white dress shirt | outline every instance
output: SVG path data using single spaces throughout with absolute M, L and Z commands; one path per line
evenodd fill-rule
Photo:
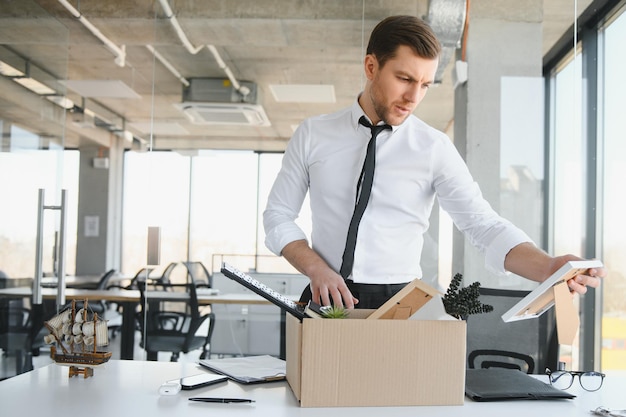
M 424 232 L 430 227 L 428 220 L 436 196 L 441 207 L 450 214 L 457 228 L 485 255 L 487 268 L 495 272 L 504 273 L 504 257 L 514 246 L 531 240 L 526 234 L 498 215 L 485 200 L 462 159 L 448 137 L 411 115 L 400 125 L 379 133 L 376 145 L 376 166 L 370 200 L 360 223 L 351 278 L 357 283 L 404 283 L 423 276 L 420 266 Z M 332 114 L 309 118 L 300 125 L 289 142 L 282 163 L 282 167 L 271 190 L 264 216 L 267 247 L 278 256 L 286 245 L 294 240 L 306 239 L 306 235 L 295 223 L 308 190 L 310 197 L 312 220 L 311 246 L 336 272 L 340 269 L 348 228 L 355 207 L 356 186 L 371 135 L 370 129 L 359 124 L 358 119 L 365 114 L 356 100 L 352 106 Z

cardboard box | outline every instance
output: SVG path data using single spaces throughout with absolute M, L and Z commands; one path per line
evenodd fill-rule
M 326 319 L 308 318 L 301 321 L 287 314 L 286 333 L 286 360 L 287 380 L 302 407 L 373 406 L 458 405 L 462 405 L 464 401 L 466 350 L 466 322 L 458 320 L 425 321 L 415 320 L 364 320 L 374 311 L 370 310 L 352 310 L 348 319 Z

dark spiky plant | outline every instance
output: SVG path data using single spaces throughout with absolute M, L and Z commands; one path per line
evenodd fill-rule
M 443 298 L 443 302 L 446 312 L 450 315 L 460 319 L 467 319 L 468 315 L 475 314 L 485 313 L 493 311 L 493 306 L 481 303 L 479 299 L 479 295 L 480 282 L 474 282 L 466 287 L 461 287 L 463 278 L 462 274 L 457 273 L 453 278 Z

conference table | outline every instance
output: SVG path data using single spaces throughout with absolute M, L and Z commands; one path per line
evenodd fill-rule
M 133 417 L 137 416 L 166 417 L 181 415 L 188 417 L 215 415 L 234 417 L 246 416 L 263 417 L 322 417 L 344 415 L 358 415 L 362 417 L 420 417 L 479 416 L 484 417 L 573 416 L 591 416 L 590 411 L 602 406 L 614 410 L 626 410 L 626 398 L 623 391 L 626 386 L 626 371 L 608 372 L 602 388 L 595 392 L 585 392 L 577 383 L 568 390 L 578 397 L 570 400 L 515 400 L 500 402 L 474 402 L 466 397 L 464 405 L 449 406 L 301 408 L 286 381 L 248 385 L 244 385 L 231 381 L 189 391 L 181 391 L 174 395 L 159 395 L 159 388 L 162 383 L 185 376 L 208 372 L 192 362 L 159 362 L 113 360 L 95 369 L 92 378 L 69 377 L 67 367 L 51 364 L 0 382 L 0 405 L 4 415 L 24 415 L 41 416 L 51 414 L 79 414 L 94 417 Z M 252 399 L 254 403 L 208 403 L 189 401 L 188 397 L 203 397 Z
M 97 290 L 73 288 L 67 288 L 64 293 L 67 300 L 80 300 L 87 299 L 91 301 L 105 300 L 117 303 L 122 309 L 122 317 L 120 351 L 120 358 L 132 360 L 135 343 L 135 312 L 140 299 L 140 291 L 120 289 Z M 262 297 L 254 293 L 231 294 L 216 294 L 213 289 L 198 289 L 197 293 L 199 305 L 223 304 L 267 305 L 272 303 Z M 181 301 L 189 298 L 188 294 L 183 292 L 161 291 L 146 291 L 146 297 L 154 301 Z M 32 287 L 17 287 L 0 289 L 0 299 L 32 299 Z M 285 358 L 285 312 L 281 310 L 280 358 Z M 44 300 L 55 300 L 57 295 L 57 290 L 50 288 L 42 288 L 42 295 Z M 298 299 L 299 295 L 287 295 L 286 297 L 293 299 Z

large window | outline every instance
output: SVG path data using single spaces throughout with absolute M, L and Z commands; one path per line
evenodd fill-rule
M 605 16 L 593 16 L 589 21 L 581 22 L 579 49 L 574 57 L 569 44 L 569 58 L 561 61 L 557 67 L 551 69 L 551 161 L 551 218 L 552 236 L 551 249 L 556 253 L 571 253 L 585 257 L 595 256 L 602 259 L 609 273 L 599 290 L 575 299 L 581 313 L 580 339 L 572 347 L 562 346 L 561 356 L 573 369 L 592 368 L 605 370 L 626 369 L 626 280 L 623 272 L 626 268 L 623 254 L 626 249 L 624 214 L 626 210 L 622 182 L 626 174 L 623 161 L 626 157 L 626 142 L 624 138 L 626 122 L 623 116 L 623 104 L 626 93 L 626 82 L 623 76 L 626 70 L 626 58 L 623 53 L 623 41 L 626 37 L 626 13 L 613 11 Z
M 552 224 L 554 240 L 550 243 L 555 254 L 571 253 L 582 257 L 583 227 L 583 222 L 587 220 L 583 215 L 584 209 L 585 180 L 583 158 L 583 148 L 580 92 L 581 60 L 580 56 L 576 56 L 565 63 L 556 74 L 553 80 L 553 91 L 556 103 L 553 121 L 553 135 L 552 139 L 553 157 L 551 161 L 552 171 L 553 196 L 551 211 L 553 213 Z M 561 355 L 560 360 L 566 363 L 568 369 L 576 368 L 580 360 L 579 340 L 576 339 L 573 346 L 561 346 Z M 576 296 L 575 301 L 578 310 L 578 303 L 580 299 Z
M 200 151 L 192 156 L 185 156 L 175 152 L 125 153 L 122 271 L 130 275 L 146 265 L 147 231 L 149 226 L 161 227 L 161 266 L 184 260 L 201 261 L 211 270 L 218 269 L 222 260 L 233 262 L 243 270 L 254 269 L 260 272 L 295 272 L 283 259 L 275 257 L 265 248 L 262 215 L 270 189 L 281 164 L 282 154 L 261 154 L 249 151 Z M 299 225 L 309 234 L 310 227 L 307 202 L 305 202 Z
M 51 207 L 60 206 L 61 190 L 67 190 L 66 273 L 71 274 L 75 273 L 79 163 L 79 152 L 71 150 L 64 151 L 60 149 L 46 150 L 38 149 L 40 137 L 13 126 L 11 130 L 12 146 L 5 152 L 0 152 L 0 195 L 4 197 L 0 209 L 0 270 L 9 277 L 16 278 L 33 277 L 35 272 L 35 261 L 38 197 L 39 188 L 45 190 L 45 205 Z M 57 209 L 44 210 L 43 225 L 42 271 L 47 275 L 52 275 L 56 272 L 58 240 L 60 228 L 60 213 Z
M 626 72 L 626 56 L 624 52 L 623 42 L 626 37 L 626 12 L 609 24 L 604 31 L 603 55 L 601 77 L 603 83 L 601 90 L 602 121 L 600 125 L 604 151 L 600 167 L 603 189 L 602 215 L 603 219 L 602 232 L 603 259 L 609 271 L 609 276 L 604 284 L 602 332 L 602 354 L 601 359 L 603 369 L 626 369 L 626 258 L 624 254 L 626 250 L 626 216 L 626 200 L 623 195 L 624 189 L 623 181 L 626 176 L 626 167 L 624 163 L 626 159 L 626 120 L 624 116 L 624 97 L 626 97 L 626 82 L 623 77 Z

